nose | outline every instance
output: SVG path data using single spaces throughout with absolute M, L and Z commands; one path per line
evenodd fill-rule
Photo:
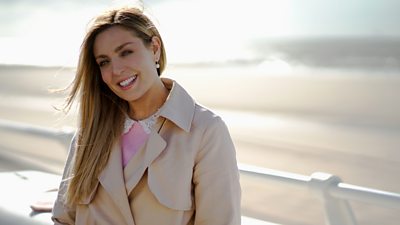
M 121 60 L 114 60 L 113 59 L 112 64 L 113 75 L 122 75 L 124 72 L 124 65 L 119 61 Z

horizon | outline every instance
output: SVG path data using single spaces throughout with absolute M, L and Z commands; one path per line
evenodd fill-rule
M 302 69 L 317 69 L 356 70 L 366 72 L 375 72 L 380 71 L 386 73 L 398 73 L 400 70 L 400 38 L 392 37 L 336 37 L 329 36 L 325 37 L 299 37 L 287 39 L 261 39 L 255 41 L 247 47 L 253 51 L 252 57 L 234 58 L 222 60 L 184 61 L 171 61 L 167 52 L 168 67 L 195 68 L 211 68 L 234 67 L 241 67 L 252 69 L 259 67 L 263 69 L 258 72 L 267 73 L 278 73 L 283 74 L 298 71 Z M 0 61 L 0 66 L 41 67 L 75 69 L 77 65 L 45 65 L 17 63 L 5 63 Z

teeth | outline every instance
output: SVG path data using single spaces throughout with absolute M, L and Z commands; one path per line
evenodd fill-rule
M 132 76 L 134 77 L 131 77 L 119 83 L 120 86 L 124 87 L 128 85 L 134 80 L 136 79 L 136 76 Z

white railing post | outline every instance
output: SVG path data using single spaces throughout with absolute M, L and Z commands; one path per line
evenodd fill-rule
M 318 172 L 312 174 L 309 185 L 310 189 L 317 195 L 322 202 L 325 209 L 326 223 L 330 225 L 355 225 L 357 224 L 353 214 L 353 212 L 348 202 L 345 200 L 333 197 L 328 191 L 333 187 L 337 187 L 341 180 L 339 177 L 330 174 Z

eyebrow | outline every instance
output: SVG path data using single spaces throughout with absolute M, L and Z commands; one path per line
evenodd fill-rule
M 131 42 L 127 42 L 120 45 L 115 48 L 114 51 L 116 53 L 125 47 L 127 45 L 135 43 L 133 42 L 129 41 Z M 96 59 L 99 58 L 107 58 L 107 56 L 105 55 L 100 55 L 95 57 Z

